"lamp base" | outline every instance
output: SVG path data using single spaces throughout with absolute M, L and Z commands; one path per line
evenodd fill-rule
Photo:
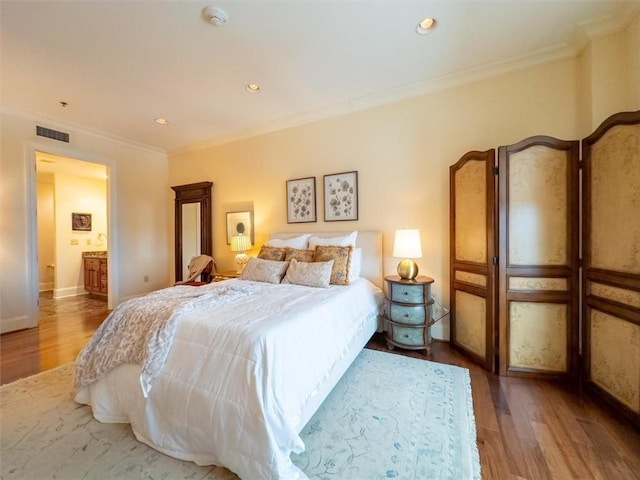
M 411 280 L 415 278 L 418 274 L 418 266 L 415 261 L 409 259 L 405 259 L 398 264 L 397 269 L 398 274 L 402 279 Z
M 239 253 L 235 255 L 235 262 L 237 265 L 237 273 L 240 274 L 244 269 L 249 258 L 247 254 L 243 253 Z

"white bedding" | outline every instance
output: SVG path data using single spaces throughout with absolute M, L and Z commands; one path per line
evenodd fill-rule
M 152 382 L 148 398 L 144 398 L 140 383 L 141 365 L 126 364 L 116 368 L 104 377 L 77 392 L 76 401 L 92 405 L 94 417 L 102 422 L 128 422 L 139 440 L 166 454 L 203 465 L 214 464 L 227 467 L 243 479 L 252 480 L 307 478 L 289 459 L 290 453 L 305 450 L 299 432 L 309 417 L 308 406 L 317 406 L 318 395 L 325 395 L 337 380 L 354 350 L 359 350 L 375 330 L 383 296 L 381 291 L 367 280 L 358 279 L 348 286 L 335 286 L 325 289 L 286 284 L 276 284 L 231 280 L 197 288 L 206 289 L 251 287 L 252 295 L 240 295 L 217 308 L 185 311 L 177 320 L 174 341 L 163 367 Z

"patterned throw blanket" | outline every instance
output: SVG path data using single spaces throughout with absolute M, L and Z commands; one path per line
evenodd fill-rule
M 91 340 L 78 355 L 76 362 L 74 387 L 79 389 L 97 380 L 119 365 L 130 363 L 142 365 L 140 381 L 144 397 L 148 397 L 152 380 L 158 375 L 166 360 L 174 338 L 178 321 L 185 313 L 211 309 L 213 304 L 221 305 L 253 293 L 252 285 L 239 285 L 225 286 L 217 284 L 204 287 L 178 286 L 164 289 L 124 302 L 111 312 L 95 333 Z

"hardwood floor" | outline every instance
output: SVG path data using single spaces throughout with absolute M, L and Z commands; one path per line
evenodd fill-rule
M 429 360 L 468 368 L 471 376 L 478 443 L 483 479 L 490 480 L 586 479 L 619 480 L 640 480 L 640 433 L 602 408 L 576 387 L 553 382 L 502 377 L 486 372 L 443 342 L 434 342 Z M 4 334 L 0 338 L 0 379 L 2 384 L 73 361 L 79 352 L 108 313 L 105 300 L 82 297 L 53 300 L 49 294 L 41 297 L 41 323 L 37 328 Z M 387 350 L 382 336 L 377 333 L 367 346 L 371 349 Z M 425 359 L 424 353 L 397 349 L 393 353 Z
M 86 344 L 108 313 L 106 300 L 91 297 L 87 295 L 54 300 L 50 292 L 45 292 L 39 297 L 40 311 L 39 327 L 4 334 L 0 336 L 0 383 L 5 384 L 17 379 L 51 369 L 69 362 L 74 361 L 81 348 Z

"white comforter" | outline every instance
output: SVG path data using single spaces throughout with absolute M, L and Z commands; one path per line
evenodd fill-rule
M 126 364 L 78 391 L 75 401 L 92 405 L 94 417 L 103 422 L 128 422 L 139 440 L 166 454 L 203 465 L 212 464 L 225 466 L 247 480 L 307 478 L 290 460 L 290 453 L 304 451 L 304 445 L 298 434 L 306 406 L 320 390 L 349 348 L 354 338 L 374 333 L 382 299 L 381 291 L 363 278 L 348 286 L 322 289 L 293 285 L 273 284 L 232 280 L 197 288 L 204 289 L 251 287 L 252 296 L 241 295 L 219 306 L 199 311 L 187 310 L 177 319 L 174 339 L 165 364 L 152 382 L 148 398 L 144 398 L 140 381 L 141 365 Z

